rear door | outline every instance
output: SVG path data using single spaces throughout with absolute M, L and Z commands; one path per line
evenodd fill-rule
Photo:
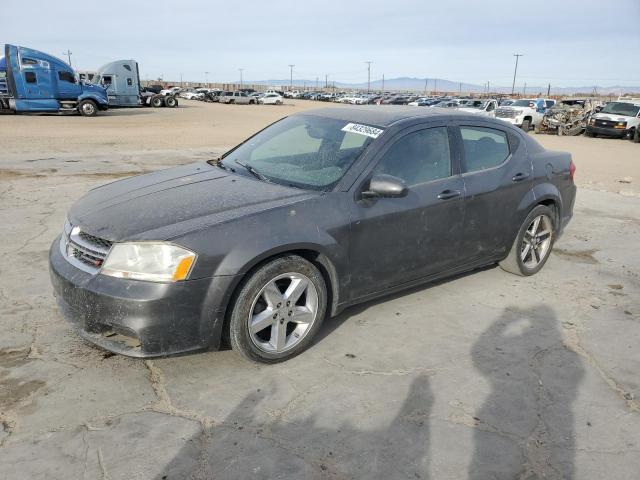
M 513 240 L 514 230 L 520 227 L 516 224 L 518 206 L 533 187 L 533 173 L 532 164 L 528 157 L 524 142 L 517 133 L 492 123 L 480 122 L 461 123 L 457 132 L 462 152 L 462 175 L 465 193 L 465 218 L 460 253 L 467 263 L 493 259 L 507 253 Z
M 352 275 L 351 291 L 354 299 L 359 297 L 444 271 L 457 264 L 457 252 L 462 231 L 464 210 L 463 185 L 449 129 L 444 125 L 420 125 L 400 132 L 391 143 L 386 145 L 372 162 L 372 166 L 361 178 L 355 192 L 353 209 L 352 236 L 350 247 L 350 263 Z M 360 193 L 368 188 L 369 181 L 374 174 L 386 174 L 401 178 L 409 188 L 408 195 L 400 198 L 363 199 Z

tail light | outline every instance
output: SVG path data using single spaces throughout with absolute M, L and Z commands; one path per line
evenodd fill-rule
M 576 167 L 572 159 L 570 160 L 569 173 L 569 177 L 572 182 L 574 180 L 574 176 L 576 169 Z

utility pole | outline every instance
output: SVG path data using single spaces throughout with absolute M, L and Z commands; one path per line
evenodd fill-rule
M 437 78 L 434 78 L 434 92 L 437 96 Z
M 518 53 L 512 55 L 516 57 L 515 67 L 514 70 L 514 74 L 512 86 L 512 90 L 511 94 L 513 95 L 515 90 L 515 86 L 517 70 L 519 57 L 524 56 L 523 54 L 516 54 Z
M 427 93 L 428 82 L 428 78 L 425 78 L 424 95 L 428 94 Z
M 462 89 L 462 82 L 460 82 L 459 85 L 459 92 L 461 95 Z
M 243 68 L 239 68 L 240 76 L 240 89 L 244 88 L 243 87 Z
M 292 81 L 293 75 L 293 67 L 296 65 L 292 64 L 287 65 L 290 67 L 290 90 L 292 90 L 292 85 L 293 85 Z
M 547 97 L 551 96 L 550 95 L 550 92 L 551 86 L 549 82 L 547 92 Z
M 328 74 L 325 74 L 325 89 L 328 89 Z
M 487 94 L 491 93 L 490 92 L 490 81 L 487 81 Z
M 317 92 L 318 88 L 318 82 L 319 78 L 317 77 L 316 76 L 316 82 L 315 89 Z
M 71 57 L 72 53 L 69 49 L 65 52 L 62 53 L 68 57 L 68 62 L 71 67 Z
M 385 76 L 383 73 L 382 78 L 382 93 L 384 93 L 384 86 L 385 80 Z
M 526 96 L 526 90 L 527 84 L 525 80 L 523 90 L 523 96 Z
M 210 72 L 206 71 L 204 72 L 205 74 L 205 82 L 208 89 L 209 87 L 208 76 Z
M 372 61 L 365 61 L 364 64 L 365 62 L 368 66 L 368 85 L 367 92 L 370 93 L 370 74 Z
M 181 71 L 180 74 L 180 86 L 183 87 L 183 75 Z

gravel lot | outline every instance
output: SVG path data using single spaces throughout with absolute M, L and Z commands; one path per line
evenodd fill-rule
M 324 105 L 302 101 L 279 107 L 206 104 L 184 101 L 179 109 L 116 110 L 94 119 L 66 116 L 0 116 L 0 226 L 0 306 L 4 330 L 0 343 L 0 477 L 10 479 L 354 478 L 511 479 L 637 479 L 640 468 L 640 179 L 640 146 L 622 140 L 537 136 L 546 147 L 573 152 L 579 188 L 575 216 L 541 274 L 524 279 L 490 268 L 358 306 L 327 322 L 313 347 L 292 361 L 273 366 L 252 365 L 229 350 L 147 361 L 115 356 L 82 342 L 69 328 L 54 304 L 47 269 L 48 247 L 61 229 L 66 209 L 87 189 L 125 176 L 209 158 L 283 115 Z

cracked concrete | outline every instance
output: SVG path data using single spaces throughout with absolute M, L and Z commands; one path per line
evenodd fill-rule
M 355 307 L 326 322 L 319 338 L 308 351 L 288 363 L 269 366 L 250 364 L 230 350 L 146 361 L 110 355 L 80 340 L 70 329 L 54 305 L 47 273 L 48 246 L 61 228 L 65 211 L 86 189 L 131 174 L 209 158 L 221 151 L 198 141 L 183 149 L 191 137 L 154 151 L 135 150 L 131 135 L 107 152 L 101 142 L 84 147 L 75 136 L 67 149 L 56 139 L 52 148 L 20 150 L 19 142 L 0 138 L 0 221 L 4 240 L 0 245 L 0 301 L 4 331 L 0 339 L 0 469 L 2 478 L 65 479 L 355 478 L 512 479 L 516 478 L 635 479 L 640 468 L 640 258 L 635 254 L 640 238 L 640 198 L 599 191 L 598 181 L 579 190 L 574 219 L 543 272 L 532 278 L 516 277 L 492 268 Z M 3 132 L 25 122 L 48 123 L 48 117 L 1 118 Z M 583 140 L 579 138 L 541 137 L 559 149 Z M 236 140 L 216 129 L 208 145 L 229 145 Z M 127 124 L 170 114 L 166 111 L 128 117 Z M 206 112 L 235 111 L 208 105 Z M 612 152 L 619 144 L 604 141 Z M 198 105 L 180 112 L 196 112 Z M 240 129 L 239 119 L 229 120 Z

